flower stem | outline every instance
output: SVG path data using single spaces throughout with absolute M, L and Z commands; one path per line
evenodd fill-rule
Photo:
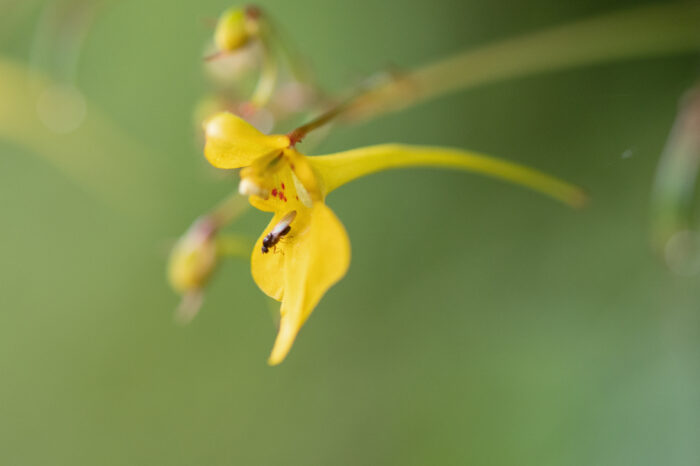
M 665 148 L 657 167 L 652 195 L 652 224 L 653 244 L 657 250 L 662 251 L 671 237 L 680 231 L 692 228 L 692 210 L 700 164 L 700 82 L 686 96 L 682 104 Z
M 247 211 L 250 206 L 247 200 L 247 197 L 241 195 L 236 191 L 235 191 L 219 203 L 207 216 L 213 221 L 216 229 L 220 229 L 229 224 L 234 220 Z
M 325 112 L 318 117 L 288 133 L 287 136 L 290 141 L 290 146 L 293 147 L 298 143 L 302 141 L 305 136 L 312 131 L 325 125 L 330 122 L 345 111 L 350 102 L 345 102 Z
M 252 239 L 240 235 L 224 234 L 220 234 L 216 236 L 217 255 L 222 256 L 248 260 L 254 243 Z
M 260 38 L 263 53 L 262 54 L 263 65 L 260 76 L 250 100 L 252 104 L 259 108 L 265 106 L 273 95 L 277 81 L 278 75 L 278 64 L 270 39 L 263 34 Z
M 399 110 L 445 94 L 486 84 L 535 74 L 616 61 L 689 52 L 700 49 L 700 2 L 681 1 L 633 8 L 578 21 L 522 36 L 504 40 L 461 53 L 388 80 L 362 95 L 344 108 L 342 112 L 348 121 L 365 120 L 387 112 Z

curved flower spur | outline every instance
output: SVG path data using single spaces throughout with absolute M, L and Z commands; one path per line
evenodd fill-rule
M 294 146 L 310 131 L 322 125 L 339 112 L 334 111 L 286 135 L 264 135 L 239 117 L 229 113 L 220 113 L 205 123 L 205 156 L 213 166 L 223 169 L 241 169 L 239 191 L 248 197 L 250 204 L 260 210 L 273 213 L 273 217 L 255 244 L 251 256 L 252 275 L 259 288 L 270 297 L 281 302 L 279 331 L 268 362 L 273 365 L 282 362 L 288 353 L 300 329 L 327 290 L 344 276 L 350 264 L 350 241 L 342 224 L 325 202 L 326 196 L 335 189 L 357 178 L 383 170 L 406 167 L 438 167 L 479 173 L 509 181 L 535 190 L 574 207 L 583 206 L 587 197 L 580 188 L 533 169 L 507 161 L 459 149 L 388 144 L 367 147 L 321 156 L 304 156 Z

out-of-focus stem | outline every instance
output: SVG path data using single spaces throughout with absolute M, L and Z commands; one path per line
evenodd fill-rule
M 315 85 L 313 76 L 304 57 L 296 48 L 293 41 L 282 27 L 280 23 L 276 21 L 269 15 L 261 15 L 260 21 L 261 25 L 261 32 L 267 36 L 270 43 L 279 53 L 286 62 L 292 75 L 297 81 L 311 85 Z
M 322 114 L 318 117 L 288 133 L 289 140 L 292 146 L 302 141 L 306 135 L 312 131 L 325 125 L 330 122 L 345 111 L 349 102 L 339 105 Z
M 79 58 L 90 27 L 98 10 L 105 4 L 106 0 L 94 1 L 69 1 L 65 0 L 46 4 L 41 14 L 32 45 L 31 58 L 32 65 L 37 69 L 43 69 L 56 80 L 65 83 L 71 83 L 75 81 Z
M 263 63 L 261 73 L 250 100 L 252 104 L 258 107 L 262 107 L 267 104 L 274 92 L 277 81 L 278 73 L 278 65 L 276 56 L 269 39 L 263 33 L 260 38 L 262 49 L 262 55 Z
M 208 216 L 213 222 L 217 230 L 227 225 L 247 211 L 250 206 L 246 197 L 241 195 L 236 191 L 235 191 L 219 203 L 208 215 Z
M 691 228 L 691 209 L 700 163 L 700 83 L 685 96 L 665 149 L 661 157 L 657 171 L 652 198 L 652 224 L 654 245 L 660 252 L 664 248 L 667 242 L 675 233 Z
M 343 116 L 350 121 L 365 120 L 384 113 L 401 109 L 441 95 L 489 83 L 541 73 L 620 60 L 666 55 L 700 50 L 700 2 L 685 1 L 640 7 L 615 12 L 483 46 L 434 63 L 405 74 L 388 79 L 356 99 L 344 109 Z
M 224 234 L 219 234 L 216 238 L 217 253 L 220 257 L 224 256 L 229 257 L 247 260 L 249 257 L 254 244 L 254 240 L 240 235 Z

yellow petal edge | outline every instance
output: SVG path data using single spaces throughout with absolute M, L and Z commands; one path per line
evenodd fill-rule
M 283 135 L 265 135 L 241 118 L 225 111 L 216 115 L 208 120 L 204 125 L 206 136 L 205 155 L 208 161 L 217 168 L 230 169 L 244 167 L 252 164 L 254 160 L 264 155 L 289 147 L 290 143 L 289 138 Z

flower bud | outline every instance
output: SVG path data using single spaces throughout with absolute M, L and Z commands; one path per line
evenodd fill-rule
M 168 269 L 168 276 L 170 284 L 174 290 L 181 294 L 185 294 L 200 290 L 205 286 L 217 263 L 217 250 L 215 238 L 216 229 L 212 221 L 205 217 L 196 221 L 177 243 L 171 252 Z
M 231 8 L 223 13 L 218 20 L 214 38 L 215 44 L 218 50 L 224 52 L 230 52 L 238 49 L 245 45 L 250 38 L 246 24 L 246 15 L 243 9 L 239 8 Z

